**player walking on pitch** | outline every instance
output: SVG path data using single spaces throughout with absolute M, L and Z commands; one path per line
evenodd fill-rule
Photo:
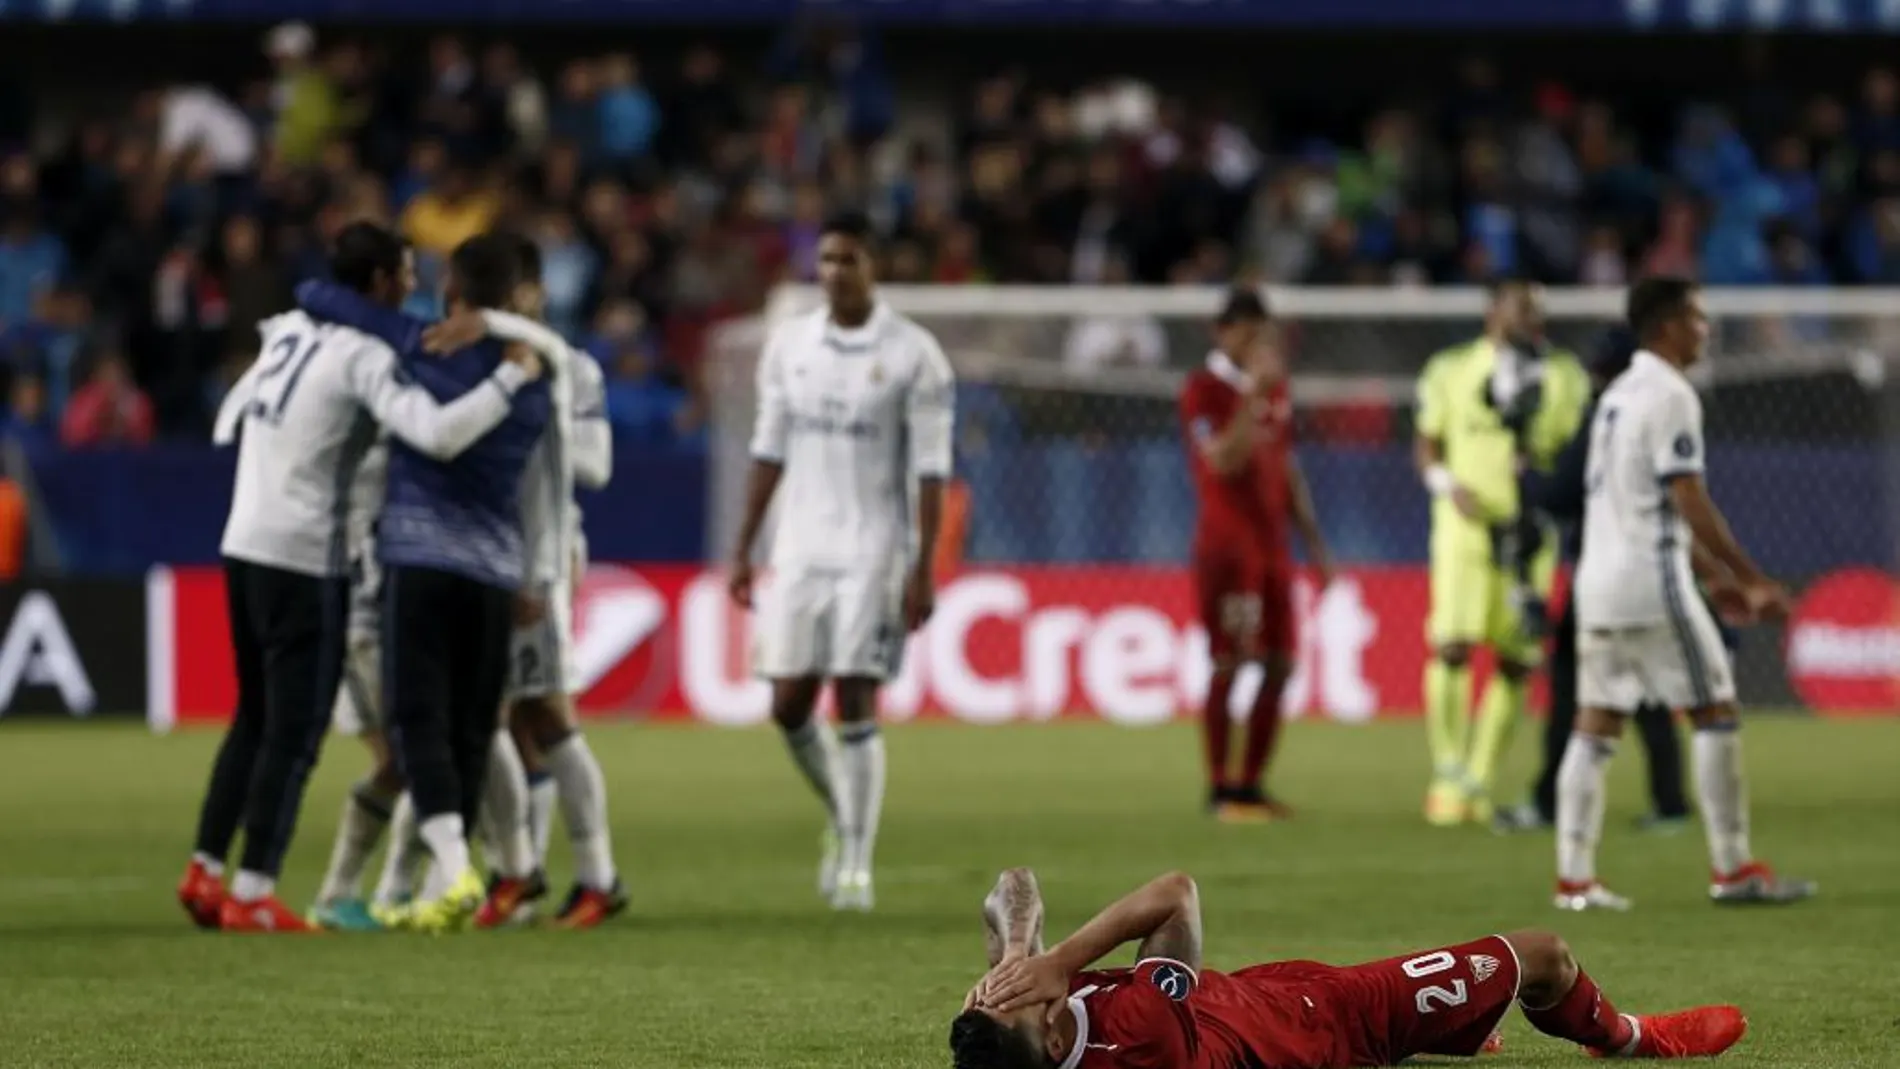
M 1604 817 L 1605 774 L 1627 718 L 1648 699 L 1685 711 L 1693 725 L 1692 758 L 1712 868 L 1711 897 L 1718 903 L 1793 902 L 1813 895 L 1814 883 L 1780 878 L 1752 856 L 1732 668 L 1716 622 L 1697 592 L 1692 557 L 1718 601 L 1758 619 L 1786 613 L 1787 591 L 1766 576 L 1738 543 L 1705 486 L 1701 401 L 1683 373 L 1704 356 L 1710 328 L 1697 286 L 1683 279 L 1651 278 L 1632 286 L 1626 303 L 1630 327 L 1642 346 L 1626 371 L 1603 394 L 1591 427 L 1582 554 L 1576 577 L 1579 716 L 1557 778 L 1557 906 L 1567 909 L 1627 909 L 1629 902 L 1598 882 L 1594 857 Z
M 758 367 L 758 406 L 745 515 L 732 553 L 730 590 L 738 605 L 753 607 L 752 548 L 781 481 L 786 486 L 771 554 L 772 588 L 762 600 L 754 627 L 754 670 L 772 683 L 772 713 L 799 768 L 823 800 L 832 821 L 819 886 L 836 909 L 868 910 L 873 905 L 872 858 L 885 782 L 885 752 L 875 717 L 878 686 L 898 670 L 906 635 L 928 620 L 935 600 L 931 567 L 940 520 L 943 486 L 951 470 L 954 380 L 948 361 L 932 335 L 875 298 L 869 224 L 859 213 L 827 220 L 817 250 L 826 306 L 780 325 L 768 339 Z M 838 745 L 814 715 L 821 687 L 830 680 L 841 722 Z
M 1419 382 L 1416 456 L 1424 484 L 1434 499 L 1432 517 L 1429 640 L 1433 647 L 1424 678 L 1424 695 L 1433 777 L 1425 808 L 1427 820 L 1436 825 L 1491 820 L 1497 765 L 1526 704 L 1531 674 L 1542 660 L 1545 606 L 1556 571 L 1557 539 L 1519 505 L 1518 474 L 1521 467 L 1546 468 L 1579 428 L 1590 394 L 1588 376 L 1574 356 L 1545 345 L 1542 289 L 1531 283 L 1510 280 L 1493 288 L 1483 337 L 1432 356 Z M 1490 645 L 1498 663 L 1483 696 L 1474 740 L 1470 723 L 1471 658 L 1478 645 Z
M 1667 1015 L 1637 1017 L 1618 1013 L 1558 936 L 1530 930 L 1345 968 L 1293 960 L 1250 967 L 1227 974 L 1202 969 L 1202 921 L 1195 883 L 1183 874 L 1164 875 L 1116 902 L 1052 949 L 1042 946 L 1043 906 L 1033 873 L 1021 868 L 1003 873 L 984 905 L 990 970 L 970 993 L 949 1034 L 955 1069 L 1325 1069 L 1394 1064 L 1418 1054 L 1469 1056 L 1500 1049 L 1494 1032 L 1514 1001 L 1535 1029 L 1606 1057 L 1697 1058 L 1724 1052 L 1745 1034 L 1746 1020 L 1734 1006 L 1710 1006 Z M 1128 941 L 1140 943 L 1134 968 L 1090 970 L 1094 963 Z
M 1331 565 L 1303 477 L 1292 452 L 1292 407 L 1282 354 L 1268 334 L 1271 326 L 1266 305 L 1254 291 L 1233 291 L 1214 325 L 1215 348 L 1202 367 L 1189 374 L 1180 399 L 1180 415 L 1200 506 L 1192 555 L 1197 597 L 1213 663 L 1202 715 L 1211 808 L 1224 820 L 1258 820 L 1289 815 L 1290 811 L 1265 791 L 1262 781 L 1278 735 L 1284 689 L 1292 671 L 1296 649 L 1292 556 L 1287 521 L 1297 527 L 1323 589 L 1329 582 Z M 1230 762 L 1231 695 L 1239 669 L 1248 662 L 1260 664 L 1264 677 L 1252 703 L 1242 764 L 1237 775 Z

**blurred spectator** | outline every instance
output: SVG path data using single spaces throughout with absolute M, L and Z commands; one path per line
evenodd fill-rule
M 460 243 L 492 228 L 499 206 L 498 199 L 491 191 L 478 187 L 474 176 L 465 164 L 451 159 L 443 165 L 438 176 L 409 202 L 402 215 L 401 230 L 418 249 L 442 261 Z
M 116 351 L 107 351 L 98 359 L 86 384 L 75 391 L 61 420 L 60 439 L 69 448 L 145 445 L 151 441 L 156 430 L 152 403 L 133 381 L 125 358 Z
M 506 135 L 502 140 L 518 155 L 529 157 L 540 151 L 549 137 L 549 110 L 546 94 L 540 81 L 522 66 L 515 48 L 503 41 L 490 44 L 483 54 L 480 90 L 483 96 L 483 107 L 493 114 Z
M 1767 273 L 1769 283 L 1780 286 L 1799 287 L 1827 285 L 1829 279 L 1813 250 L 1798 231 L 1784 228 L 1774 236 L 1771 247 L 1771 259 Z
M 601 151 L 607 158 L 623 165 L 646 156 L 651 150 L 661 126 L 660 112 L 653 98 L 641 81 L 639 68 L 632 55 L 618 52 L 600 63 L 601 87 L 598 98 Z
M 335 50 L 322 65 L 314 60 L 315 34 L 307 24 L 293 22 L 275 27 L 266 38 L 266 51 L 276 68 L 276 147 L 279 160 L 293 167 L 314 164 L 327 141 L 338 132 L 356 126 L 365 115 L 364 105 L 346 98 L 343 77 L 353 73 L 359 57 L 347 50 Z
M 0 439 L 17 444 L 29 450 L 49 449 L 59 441 L 59 433 L 53 421 L 44 381 L 30 372 L 16 372 L 10 386 L 4 420 L 0 425 Z
M 0 327 L 27 319 L 37 298 L 58 283 L 66 267 L 66 249 L 61 239 L 42 225 L 32 162 L 23 157 L 13 157 L 0 165 L 0 246 Z
M 598 259 L 592 247 L 583 239 L 572 216 L 562 211 L 549 211 L 540 216 L 533 234 L 543 257 L 543 283 L 547 296 L 547 318 L 553 327 L 569 338 L 578 337 L 591 287 L 598 267 Z
M 254 217 L 239 214 L 226 221 L 221 234 L 217 270 L 207 275 L 205 289 L 216 293 L 224 301 L 231 342 L 248 344 L 256 341 L 255 326 L 259 321 L 292 307 L 291 283 L 279 262 L 265 257 L 261 227 Z
M 175 160 L 194 149 L 204 154 L 207 165 L 213 173 L 223 176 L 241 175 L 253 168 L 257 157 L 257 136 L 249 118 L 225 97 L 207 86 L 186 86 L 165 91 L 161 107 L 159 145 L 162 161 Z
M 1080 319 L 1071 326 L 1064 344 L 1064 365 L 1071 373 L 1082 375 L 1113 368 L 1159 368 L 1165 364 L 1168 355 L 1166 335 L 1159 320 L 1150 315 L 1105 313 Z M 1126 285 L 1130 281 L 1125 261 L 1114 257 L 1103 280 L 1103 285 Z

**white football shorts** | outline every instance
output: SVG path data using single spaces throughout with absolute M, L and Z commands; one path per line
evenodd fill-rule
M 383 728 L 381 682 L 383 572 L 376 558 L 373 538 L 364 541 L 351 563 L 351 585 L 342 676 L 333 713 L 333 726 L 343 734 L 356 735 Z
M 1736 694 L 1732 663 L 1716 623 L 1705 604 L 1693 598 L 1667 621 L 1623 628 L 1579 630 L 1577 640 L 1579 706 L 1629 714 L 1648 701 L 1679 710 L 1691 710 L 1735 702 Z
M 756 675 L 769 679 L 818 677 L 889 679 L 899 672 L 906 635 L 901 616 L 903 567 L 870 569 L 794 568 L 778 571 L 762 599 L 754 624 L 753 664 Z
M 510 700 L 569 694 L 578 676 L 573 663 L 572 620 L 572 588 L 566 581 L 541 585 L 547 608 L 538 622 L 514 627 L 511 639 L 509 678 L 507 693 Z

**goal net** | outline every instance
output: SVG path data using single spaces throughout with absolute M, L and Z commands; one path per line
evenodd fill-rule
M 963 677 L 975 718 L 1055 715 L 1083 708 L 1134 721 L 1161 720 L 1195 697 L 1204 645 L 1183 568 L 1197 512 L 1174 404 L 1184 374 L 1204 359 L 1222 291 L 1212 288 L 884 287 L 882 298 L 935 333 L 958 372 L 958 506 L 950 532 L 958 558 L 928 640 L 911 648 L 929 673 Z M 1716 290 L 1704 295 L 1716 325 L 1710 358 L 1694 374 L 1705 403 L 1711 486 L 1746 546 L 1802 596 L 1789 628 L 1750 630 L 1739 660 L 1744 697 L 1759 704 L 1893 710 L 1900 655 L 1892 589 L 1900 508 L 1900 295 L 1890 291 Z M 1300 460 L 1342 577 L 1323 591 L 1303 580 L 1298 599 L 1304 631 L 1292 707 L 1349 719 L 1417 707 L 1427 600 L 1428 502 L 1411 465 L 1416 375 L 1431 353 L 1479 334 L 1486 298 L 1481 290 L 1284 289 L 1267 294 L 1291 361 Z M 771 324 L 823 300 L 812 287 L 784 287 L 761 316 L 718 332 L 710 356 L 714 435 L 710 550 L 723 557 L 741 508 L 757 351 Z M 1620 290 L 1554 290 L 1548 296 L 1551 341 L 1586 358 L 1622 311 Z

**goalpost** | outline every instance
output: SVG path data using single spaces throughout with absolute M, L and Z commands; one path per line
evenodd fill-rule
M 937 335 L 959 375 L 958 464 L 972 507 L 963 556 L 967 570 L 1038 568 L 1059 586 L 1050 596 L 1094 605 L 1105 574 L 1162 575 L 1185 559 L 1195 506 L 1180 449 L 1173 403 L 1183 375 L 1208 353 L 1209 323 L 1225 293 L 1221 288 L 885 286 L 881 298 Z M 1713 491 L 1764 565 L 1808 595 L 1804 614 L 1787 633 L 1785 665 L 1774 632 L 1757 631 L 1741 661 L 1744 692 L 1765 700 L 1891 704 L 1900 670 L 1900 638 L 1891 601 L 1875 600 L 1866 582 L 1894 574 L 1900 552 L 1900 290 L 1716 289 L 1704 293 L 1715 326 L 1710 357 L 1693 376 L 1704 396 Z M 1302 458 L 1337 559 L 1363 578 L 1361 594 L 1425 561 L 1428 507 L 1409 462 L 1416 376 L 1431 353 L 1479 334 L 1487 295 L 1480 289 L 1269 288 L 1266 293 L 1289 354 Z M 705 373 L 713 402 L 708 554 L 723 558 L 742 503 L 757 351 L 771 324 L 823 301 L 815 286 L 787 286 L 776 291 L 762 314 L 715 331 Z M 1547 296 L 1551 341 L 1584 357 L 1623 311 L 1621 289 L 1551 289 Z M 1410 626 L 1409 610 L 1363 626 Z M 1133 586 L 1117 596 L 1139 603 L 1143 592 Z

